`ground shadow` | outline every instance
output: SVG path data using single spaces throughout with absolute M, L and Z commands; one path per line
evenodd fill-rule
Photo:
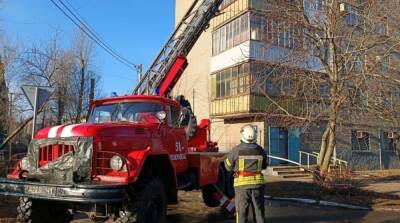
M 316 184 L 311 182 L 287 181 L 279 181 L 277 182 L 273 182 L 267 183 L 266 190 L 266 194 L 275 197 L 286 197 L 305 198 L 319 200 L 325 200 L 332 201 L 349 204 L 357 205 L 365 207 L 371 207 L 377 199 L 392 200 L 400 200 L 400 196 L 387 193 L 381 193 L 359 189 L 361 188 L 359 186 L 344 190 L 333 189 L 329 189 Z

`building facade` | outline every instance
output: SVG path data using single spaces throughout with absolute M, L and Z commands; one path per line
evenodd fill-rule
M 264 73 L 280 75 L 289 69 L 276 68 L 275 65 L 285 62 L 292 69 L 303 69 L 313 72 L 321 72 L 323 66 L 312 56 L 299 60 L 288 57 L 293 54 L 294 49 L 303 49 L 308 50 L 314 48 L 303 38 L 304 28 L 297 27 L 266 12 L 271 8 L 270 1 L 262 0 L 225 0 L 221 7 L 221 13 L 213 19 L 209 27 L 203 34 L 188 57 L 189 66 L 185 71 L 173 91 L 174 95 L 184 94 L 194 107 L 194 111 L 198 119 L 209 118 L 212 122 L 211 138 L 217 142 L 221 150 L 228 150 L 239 143 L 240 135 L 239 130 L 244 124 L 251 123 L 257 126 L 259 134 L 258 142 L 272 155 L 300 162 L 299 151 L 303 151 L 311 153 L 318 152 L 324 126 L 324 122 L 314 124 L 305 128 L 295 122 L 289 122 L 281 118 L 276 118 L 282 116 L 276 106 L 282 106 L 291 113 L 301 113 L 304 108 L 292 95 L 289 81 L 276 81 L 272 78 L 268 79 L 261 88 L 254 84 L 257 77 Z M 338 137 L 335 153 L 335 157 L 348 161 L 351 167 L 358 169 L 400 168 L 398 153 L 395 136 L 400 130 L 398 123 L 383 122 L 375 119 L 360 120 L 356 117 L 348 119 L 346 123 L 340 123 L 337 129 Z M 189 0 L 176 0 L 176 24 L 194 1 Z M 310 13 L 322 7 L 322 1 L 304 1 L 304 7 L 305 13 Z M 279 105 L 275 103 L 262 92 L 278 96 Z M 344 19 L 350 23 L 357 19 L 350 13 Z M 280 164 L 280 161 L 271 161 L 272 164 Z

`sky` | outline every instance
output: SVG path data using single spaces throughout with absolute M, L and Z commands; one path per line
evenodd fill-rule
M 155 57 L 173 30 L 174 22 L 175 0 L 62 0 L 69 2 L 82 17 L 99 35 L 109 45 L 134 64 L 144 64 L 144 73 L 148 65 Z M 31 44 L 48 41 L 58 29 L 60 42 L 66 47 L 70 45 L 73 35 L 77 28 L 65 15 L 54 6 L 50 0 L 4 0 L 0 15 L 0 25 L 8 38 L 27 46 Z M 133 89 L 137 80 L 137 71 L 127 67 L 108 54 L 101 47 L 96 47 L 95 54 L 95 61 L 96 71 L 102 78 L 102 93 L 108 97 L 114 91 L 119 95 L 130 93 Z

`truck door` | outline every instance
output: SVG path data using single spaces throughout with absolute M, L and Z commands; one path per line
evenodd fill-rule
M 168 106 L 167 111 L 168 109 L 168 123 L 166 126 L 166 132 L 165 136 L 166 136 L 163 140 L 169 152 L 170 159 L 172 160 L 174 166 L 177 173 L 184 172 L 188 169 L 187 152 L 187 144 L 185 129 L 179 126 L 180 108 L 172 106 Z

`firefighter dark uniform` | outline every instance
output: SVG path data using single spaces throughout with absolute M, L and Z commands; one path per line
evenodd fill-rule
M 257 223 L 265 223 L 265 218 L 264 195 L 265 184 L 263 175 L 261 171 L 267 167 L 267 155 L 263 148 L 254 142 L 244 142 L 243 137 L 242 138 L 242 142 L 238 145 L 230 152 L 225 160 L 225 166 L 228 171 L 234 171 L 235 204 L 236 208 L 236 223 L 248 223 L 248 212 L 250 205 L 254 208 L 253 209 Z

